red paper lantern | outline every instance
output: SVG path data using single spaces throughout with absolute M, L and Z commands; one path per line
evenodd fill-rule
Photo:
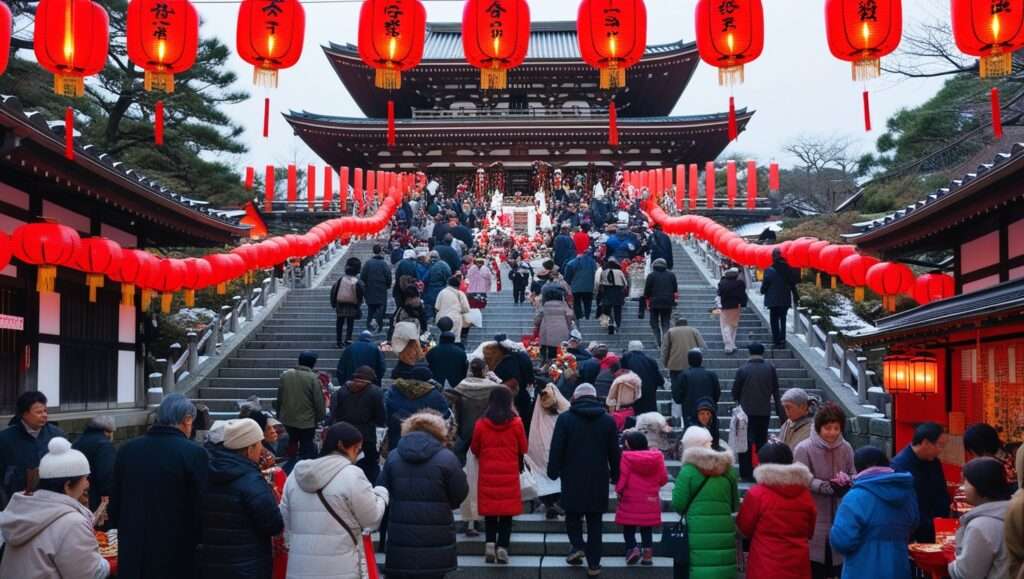
M 126 306 L 134 306 L 135 285 L 144 285 L 149 282 L 157 263 L 156 258 L 147 252 L 136 249 L 123 249 L 119 267 L 107 274 L 111 280 L 120 283 L 122 296 L 121 305 Z
M 626 70 L 640 61 L 646 49 L 647 38 L 647 12 L 644 0 L 583 0 L 580 5 L 577 18 L 578 40 L 581 56 L 585 63 L 600 70 L 600 88 L 605 89 L 618 89 L 626 86 Z
M 0 231 L 0 271 L 6 268 L 10 261 L 12 254 L 12 250 L 10 237 L 2 231 Z
M 128 55 L 132 62 L 144 70 L 144 87 L 146 91 L 159 90 L 169 93 L 174 91 L 174 76 L 187 70 L 195 63 L 198 44 L 199 21 L 195 8 L 188 0 L 130 0 L 127 11 L 126 34 Z
M 807 259 L 809 267 L 817 270 L 824 271 L 819 258 L 822 250 L 831 245 L 831 242 L 820 240 L 812 243 L 808 246 Z
M 883 297 L 883 303 L 888 311 L 895 311 L 895 297 L 900 294 L 908 292 L 912 289 L 914 282 L 914 274 L 907 265 L 891 262 L 880 262 L 868 269 L 866 277 L 867 285 L 875 292 Z
M 231 250 L 231 253 L 235 254 L 241 257 L 245 263 L 246 272 L 246 283 L 251 282 L 250 273 L 260 268 L 260 251 L 256 244 L 245 244 Z
M 180 259 L 166 258 L 161 260 L 151 280 L 152 287 L 161 293 L 161 311 L 164 315 L 170 313 L 174 293 L 182 289 L 188 272 L 186 263 Z
M 34 32 L 34 52 L 39 65 L 54 74 L 54 93 L 65 96 L 78 97 L 84 95 L 84 77 L 99 73 L 106 64 L 109 37 L 107 12 L 99 5 L 88 0 L 40 0 L 36 8 Z
M 522 64 L 527 54 L 530 34 L 530 11 L 526 0 L 468 0 L 464 6 L 462 39 L 464 52 L 469 64 L 481 70 L 480 86 L 482 90 L 507 88 L 507 71 Z
M 0 3 L 0 76 L 7 70 L 12 33 L 12 27 L 13 21 L 12 14 L 6 3 Z
M 75 255 L 74 266 L 78 269 L 86 273 L 86 282 L 89 289 L 89 302 L 95 304 L 97 289 L 104 287 L 105 277 L 110 274 L 120 269 L 122 258 L 122 249 L 120 245 L 109 239 L 102 237 L 92 237 L 81 240 Z
M 243 0 L 239 8 L 236 39 L 236 48 L 240 57 L 246 62 L 254 66 L 254 84 L 259 86 L 276 87 L 278 83 L 278 71 L 295 65 L 302 54 L 305 28 L 305 13 L 300 0 Z
M 809 253 L 811 245 L 819 240 L 812 237 L 802 237 L 792 242 L 785 254 L 785 257 L 790 266 L 797 268 L 805 268 L 811 266 Z
M 420 0 L 364 0 L 360 13 L 358 47 L 360 56 L 366 65 L 375 69 L 375 84 L 378 88 L 396 90 L 401 88 L 401 73 L 418 65 L 422 58 L 425 36 L 426 12 Z
M 77 232 L 73 228 L 54 222 L 47 221 L 22 225 L 16 229 L 11 239 L 13 255 L 25 263 L 38 266 L 36 291 L 43 293 L 53 293 L 56 276 L 56 267 L 72 265 L 81 240 Z
M 818 261 L 819 269 L 833 276 L 839 275 L 839 271 L 840 265 L 844 259 L 856 253 L 856 248 L 851 245 L 831 245 L 831 244 L 821 249 L 818 255 Z
M 928 273 L 920 276 L 916 279 L 912 291 L 912 296 L 919 304 L 924 305 L 936 301 L 946 299 L 955 295 L 955 281 L 953 277 L 949 275 L 936 273 Z
M 883 361 L 883 385 L 890 394 L 910 393 L 911 389 L 910 381 L 911 377 L 910 363 L 912 358 L 905 355 L 898 354 L 886 356 Z
M 216 293 L 223 296 L 226 292 L 226 285 L 228 281 L 237 277 L 244 271 L 244 261 L 240 256 L 233 254 L 218 253 L 206 256 L 203 259 L 208 262 L 211 268 L 211 275 L 210 279 L 211 283 L 216 285 Z
M 743 83 L 745 65 L 759 57 L 764 46 L 764 21 L 763 8 L 760 0 L 699 0 L 696 9 L 696 40 L 701 59 L 718 69 L 720 85 L 734 85 Z M 729 111 L 728 134 L 730 141 L 739 136 L 734 97 L 729 97 Z
M 182 286 L 184 289 L 184 302 L 186 307 L 192 308 L 195 304 L 195 291 L 204 287 L 209 284 L 213 274 L 211 265 L 205 259 L 194 258 L 190 257 L 183 260 L 185 265 L 185 275 L 182 282 Z
M 862 287 L 867 285 L 867 273 L 870 268 L 879 263 L 879 260 L 873 257 L 858 254 L 854 254 L 845 258 L 841 261 L 838 269 L 838 273 L 844 284 L 853 287 Z

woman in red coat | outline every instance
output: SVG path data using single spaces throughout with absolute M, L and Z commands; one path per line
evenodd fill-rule
M 754 477 L 757 483 L 744 497 L 737 520 L 739 531 L 750 540 L 750 551 L 747 566 L 746 579 L 811 579 L 809 541 L 815 532 L 816 508 L 809 491 L 812 475 L 805 465 L 794 462 L 792 451 L 785 444 L 776 442 L 762 447 L 757 454 L 761 465 L 754 470 Z
M 479 461 L 479 476 L 477 488 L 479 514 L 485 517 L 485 532 L 486 536 L 485 561 L 489 563 L 507 564 L 511 532 L 512 518 L 522 512 L 520 477 L 524 456 L 529 449 L 523 424 L 513 408 L 513 396 L 508 388 L 495 388 L 490 395 L 487 410 L 482 418 L 477 421 L 472 435 L 471 450 Z

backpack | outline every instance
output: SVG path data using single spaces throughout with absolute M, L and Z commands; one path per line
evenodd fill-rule
M 357 289 L 358 279 L 353 276 L 343 276 L 339 283 L 336 298 L 337 303 L 342 304 L 354 304 L 358 303 Z

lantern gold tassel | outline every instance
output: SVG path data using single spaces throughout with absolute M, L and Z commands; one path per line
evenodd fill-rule
M 226 282 L 223 282 L 216 285 L 216 291 L 217 295 L 225 295 L 226 293 Z
M 105 277 L 101 274 L 86 274 L 86 282 L 89 289 L 89 303 L 96 303 L 97 292 L 98 288 L 104 287 L 105 283 Z
M 1012 72 L 1012 52 L 1003 52 L 996 48 L 990 55 L 981 57 L 979 64 L 979 72 L 981 78 L 989 78 L 1009 76 Z
M 400 90 L 402 85 L 401 76 L 401 71 L 393 68 L 377 68 L 375 74 L 375 87 L 386 90 Z
M 485 68 L 481 69 L 480 86 L 481 90 L 503 90 L 507 88 L 508 82 L 507 70 L 499 68 L 497 63 L 491 68 Z
M 600 69 L 600 88 L 606 90 L 615 90 L 626 86 L 626 69 L 619 66 L 618 60 L 611 60 L 607 68 Z
M 896 311 L 896 295 L 887 295 L 883 297 L 883 306 L 886 311 L 891 313 Z
M 734 66 L 723 67 L 718 69 L 720 86 L 734 86 L 743 83 L 745 79 L 744 68 L 743 64 L 742 65 Z
M 121 300 L 121 305 L 126 306 L 134 306 L 135 294 L 135 286 L 132 284 L 123 283 L 121 286 L 122 299 Z
M 144 74 L 144 87 L 145 91 L 149 91 L 158 90 L 167 93 L 174 93 L 174 74 L 160 71 L 150 71 L 146 70 Z
M 854 301 L 858 303 L 863 302 L 865 298 L 865 291 L 863 287 L 859 286 L 854 289 Z
M 880 58 L 869 59 L 854 61 L 852 64 L 852 79 L 856 82 L 862 82 L 874 79 L 880 77 Z
M 37 279 L 37 283 L 36 288 L 38 293 L 53 293 L 55 289 L 55 282 L 57 271 L 55 266 L 41 266 L 38 268 Z
M 184 303 L 187 308 L 193 308 L 195 305 L 195 289 L 187 289 L 184 293 Z
M 166 314 L 170 314 L 173 297 L 173 293 L 169 292 L 161 294 L 161 313 Z
M 268 69 L 256 67 L 254 69 L 253 81 L 255 86 L 270 88 L 277 88 L 278 84 L 278 71 L 274 69 Z
M 84 78 L 77 76 L 54 75 L 54 93 L 61 96 L 75 98 L 84 96 Z
M 150 289 L 143 289 L 141 299 L 140 307 L 144 312 L 148 311 L 151 307 L 154 293 L 154 291 Z

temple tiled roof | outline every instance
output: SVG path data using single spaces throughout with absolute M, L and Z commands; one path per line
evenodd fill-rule
M 581 60 L 578 44 L 576 26 L 574 21 L 540 22 L 531 23 L 531 34 L 526 60 Z M 423 57 L 424 61 L 443 60 L 465 61 L 462 43 L 462 23 L 428 23 Z M 693 43 L 674 42 L 665 44 L 647 46 L 645 55 L 655 55 L 679 52 L 693 47 Z M 330 43 L 330 50 L 350 52 L 356 51 L 356 47 L 350 44 L 340 44 Z

